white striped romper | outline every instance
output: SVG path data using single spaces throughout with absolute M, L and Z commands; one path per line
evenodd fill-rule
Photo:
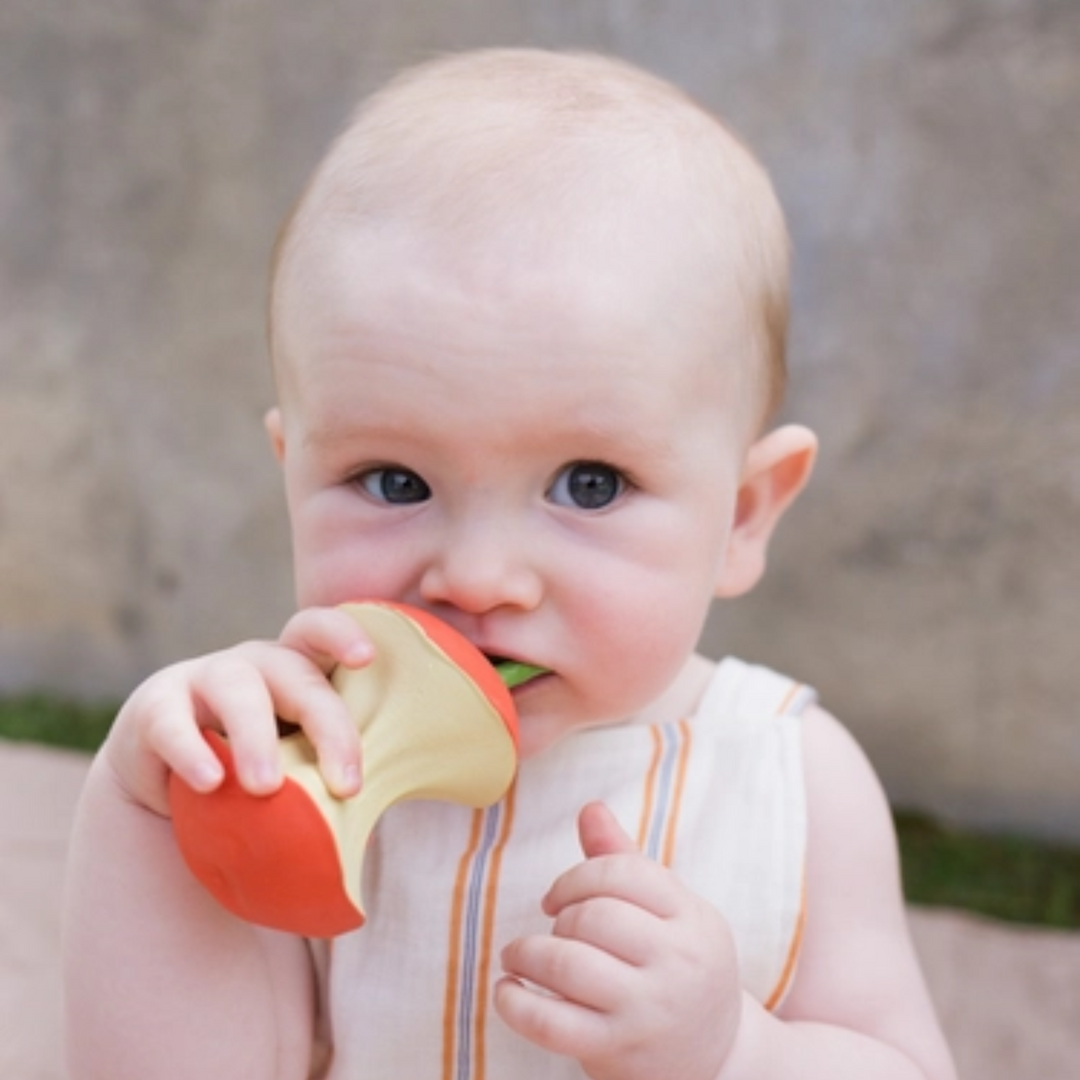
M 368 920 L 362 929 L 329 942 L 312 943 L 320 976 L 321 1030 L 334 1049 L 324 1076 L 338 1080 L 582 1080 L 577 1062 L 542 1051 L 508 1030 L 490 1004 L 502 946 L 522 934 L 548 931 L 551 921 L 540 911 L 540 900 L 558 875 L 581 860 L 575 817 L 584 803 L 602 798 L 641 847 L 722 911 L 734 932 L 743 986 L 769 1008 L 777 1007 L 792 979 L 801 939 L 806 825 L 798 714 L 814 696 L 813 691 L 771 671 L 728 658 L 719 664 L 694 717 L 662 725 L 618 725 L 578 731 L 522 765 L 513 789 L 503 802 L 484 812 L 428 801 L 398 804 L 382 817 L 365 858 L 363 894 Z

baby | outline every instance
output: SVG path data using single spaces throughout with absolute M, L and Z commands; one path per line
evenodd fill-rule
M 298 611 L 275 642 L 251 642 L 162 670 L 127 701 L 91 771 L 74 836 L 65 938 L 71 1077 L 476 1080 L 952 1079 L 954 1072 L 908 939 L 889 812 L 874 774 L 846 731 L 792 680 L 730 658 L 717 665 L 694 652 L 712 599 L 743 595 L 762 577 L 770 535 L 811 472 L 816 439 L 802 426 L 768 426 L 783 390 L 788 248 L 782 216 L 762 167 L 727 129 L 670 85 L 622 63 L 594 56 L 501 50 L 442 58 L 405 73 L 366 103 L 322 162 L 280 238 L 271 290 L 271 345 L 279 404 L 266 417 L 291 516 Z M 170 827 L 167 787 L 170 771 L 206 792 L 223 778 L 201 728 L 227 733 L 243 786 L 260 795 L 280 785 L 275 718 L 301 725 L 314 744 L 328 789 L 348 797 L 363 784 L 356 730 L 325 675 L 338 665 L 362 669 L 374 648 L 338 604 L 363 597 L 405 601 L 443 618 L 488 654 L 538 665 L 547 673 L 515 690 L 523 761 L 512 793 L 489 812 L 437 803 L 403 803 L 383 816 L 365 861 L 366 927 L 327 943 L 252 927 L 219 908 L 182 865 Z

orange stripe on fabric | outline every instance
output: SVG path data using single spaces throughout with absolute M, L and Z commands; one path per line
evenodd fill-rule
M 637 838 L 637 846 L 643 850 L 647 842 L 650 822 L 652 816 L 657 774 L 662 760 L 663 746 L 661 735 L 656 727 L 650 727 L 650 733 L 653 743 L 653 754 L 646 777 L 642 808 Z
M 684 719 L 677 724 L 680 737 L 680 742 L 675 783 L 665 829 L 665 836 L 661 862 L 666 867 L 670 867 L 673 859 L 675 842 L 691 746 L 691 733 L 688 721 Z
M 512 830 L 516 800 L 516 783 L 506 795 L 501 832 L 492 851 L 483 904 L 484 911 L 473 1044 L 475 1048 L 474 1057 L 475 1066 L 471 1080 L 484 1080 L 486 1073 L 486 1025 L 489 1000 L 490 978 L 498 889 L 503 854 Z
M 798 683 L 793 683 L 777 711 L 777 716 L 784 715 L 797 695 L 803 689 L 802 684 Z
M 787 991 L 793 978 L 798 958 L 801 951 L 806 919 L 806 884 L 804 867 L 800 893 L 800 907 L 788 952 L 778 981 L 765 1003 L 765 1008 L 770 1011 L 777 1007 Z M 776 716 L 784 715 L 803 688 L 802 684 L 795 682 L 790 688 L 777 711 Z
M 468 845 L 460 860 L 454 886 L 449 929 L 449 942 L 444 1005 L 443 1034 L 443 1080 L 452 1080 L 454 1072 L 454 1060 L 456 1048 L 456 1037 L 457 996 L 460 983 L 461 943 L 465 893 L 470 865 L 480 843 L 483 818 L 483 810 L 477 810 L 473 813 L 471 830 Z
M 791 983 L 801 949 L 805 927 L 807 902 L 805 872 L 804 870 L 800 894 L 800 908 L 788 953 L 779 980 L 765 1003 L 766 1010 L 771 1011 L 779 1004 Z

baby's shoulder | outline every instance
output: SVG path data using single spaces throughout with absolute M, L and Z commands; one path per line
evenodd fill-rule
M 845 724 L 815 699 L 807 704 L 800 712 L 800 724 L 804 763 L 809 776 L 825 778 L 832 786 L 861 777 L 865 781 L 867 777 L 877 778 L 865 752 Z
M 810 837 L 811 844 L 835 843 L 834 837 L 841 835 L 845 838 L 844 846 L 859 849 L 865 858 L 871 850 L 879 852 L 886 858 L 892 858 L 895 842 L 890 808 L 883 785 L 865 752 L 845 725 L 820 705 L 813 703 L 804 710 L 800 723 L 801 746 Z

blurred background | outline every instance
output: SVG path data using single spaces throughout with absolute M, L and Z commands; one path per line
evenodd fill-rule
M 0 6 L 0 695 L 38 688 L 84 700 L 117 699 L 159 665 L 251 635 L 272 635 L 292 608 L 288 536 L 277 476 L 260 424 L 271 399 L 263 328 L 266 264 L 276 229 L 312 166 L 359 97 L 401 66 L 440 51 L 498 43 L 593 48 L 624 56 L 668 77 L 729 118 L 769 166 L 789 215 L 796 251 L 789 415 L 817 429 L 824 449 L 813 485 L 782 531 L 766 582 L 753 596 L 715 612 L 704 647 L 767 662 L 811 682 L 867 748 L 897 805 L 923 809 L 965 825 L 1080 841 L 1080 735 L 1076 677 L 1080 662 L 1080 209 L 1080 5 L 1058 0 L 921 0 L 873 5 L 844 0 L 447 0 L 345 0 L 300 4 L 279 0 L 5 0 Z
M 782 528 L 766 581 L 753 595 L 714 612 L 703 647 L 774 665 L 812 684 L 866 747 L 896 807 L 932 815 L 941 825 L 908 821 L 901 831 L 908 896 L 954 910 L 911 909 L 912 931 L 963 1075 L 988 1080 L 1075 1077 L 1080 999 L 1080 336 L 1080 2 L 1064 0 L 413 0 L 0 0 L 0 733 L 0 1074 L 19 1080 L 61 1080 L 59 914 L 67 836 L 87 760 L 10 738 L 94 746 L 119 699 L 160 665 L 248 637 L 274 635 L 292 608 L 288 532 L 278 480 L 260 422 L 273 397 L 263 339 L 266 266 L 278 225 L 329 140 L 362 96 L 402 66 L 459 47 L 520 44 L 597 49 L 634 60 L 681 85 L 740 129 L 769 167 L 788 213 L 796 250 L 789 417 L 817 429 L 823 450 L 813 485 Z M 1022 927 L 969 916 L 971 910 L 1023 921 Z

